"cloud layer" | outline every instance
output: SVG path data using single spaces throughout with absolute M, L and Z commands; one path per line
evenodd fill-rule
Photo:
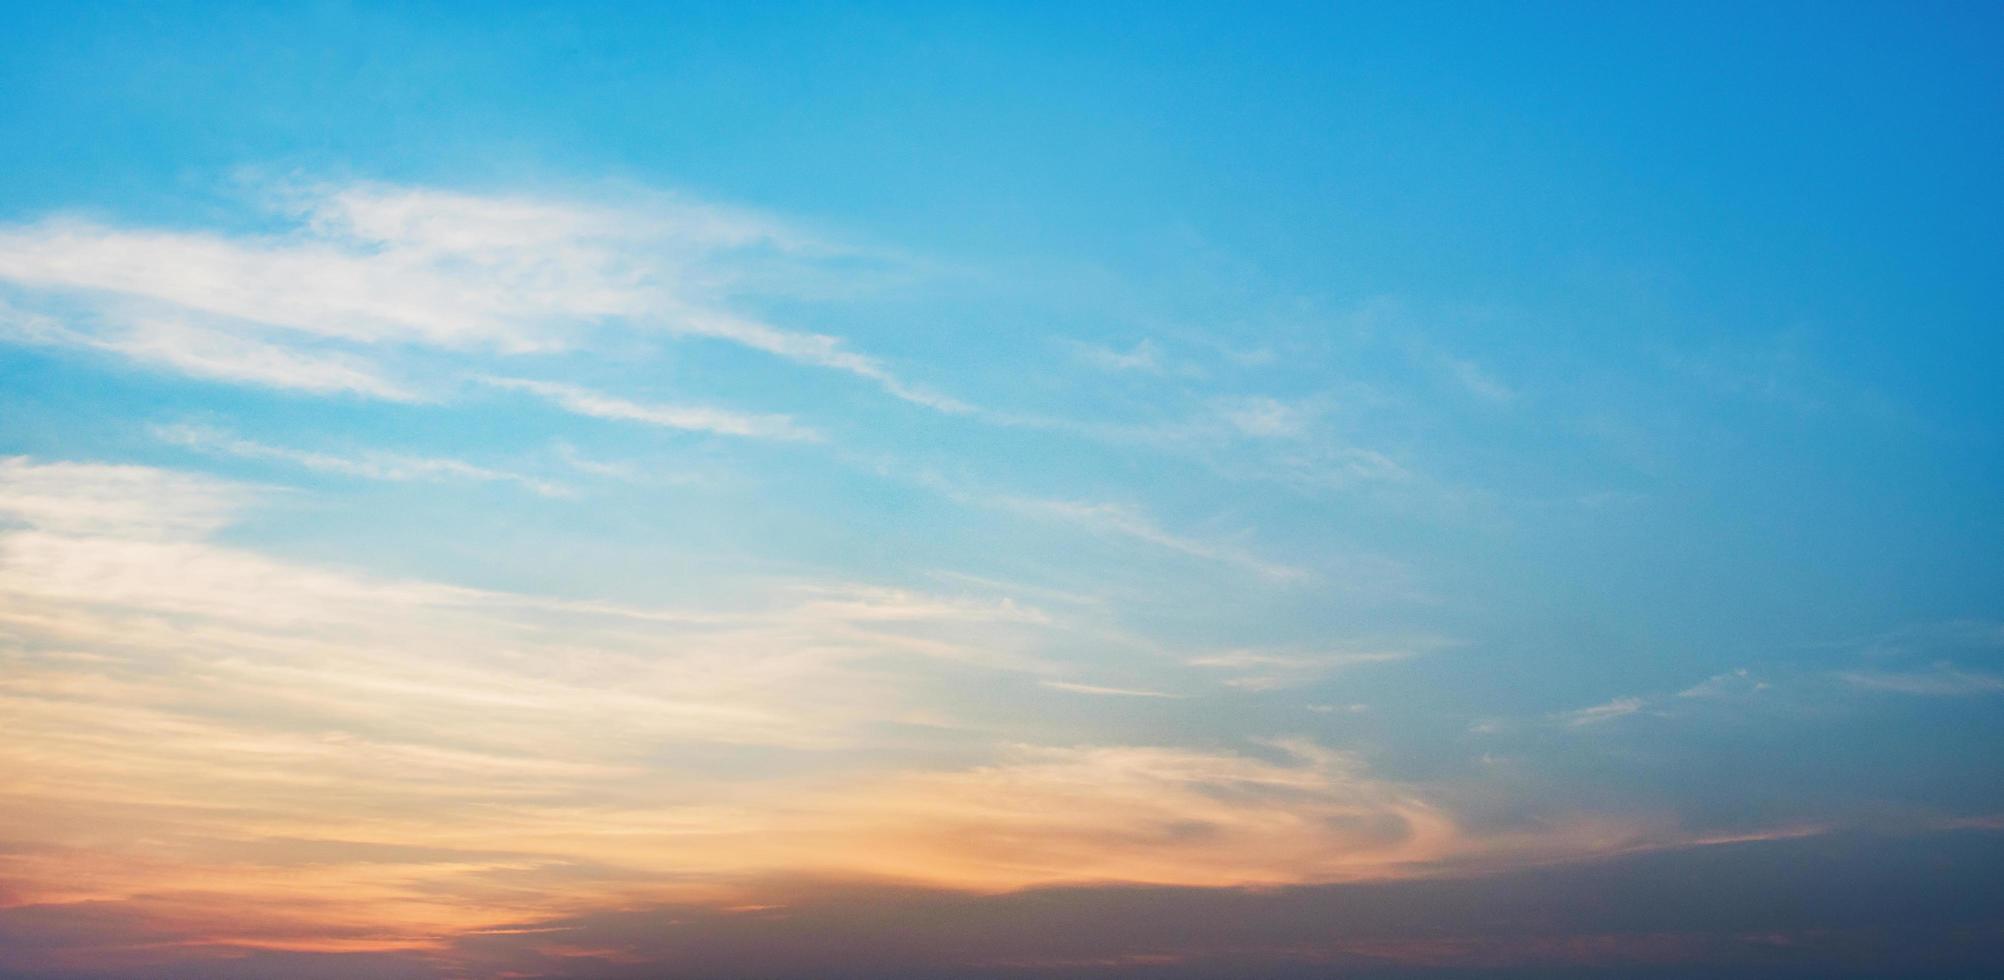
M 399 351 L 421 349 L 522 357 L 587 347 L 610 331 L 707 338 L 864 379 L 900 399 L 952 413 L 967 406 L 897 377 L 881 360 L 850 349 L 839 337 L 778 327 L 731 308 L 735 280 L 768 256 L 812 258 L 841 252 L 765 216 L 633 190 L 618 205 L 365 184 L 267 187 L 264 204 L 285 226 L 281 231 L 237 234 L 119 227 L 72 217 L 0 228 L 0 281 L 9 285 L 14 309 L 0 308 L 8 334 L 21 339 L 95 349 L 197 377 L 308 392 L 405 400 L 442 397 L 438 386 L 400 363 Z

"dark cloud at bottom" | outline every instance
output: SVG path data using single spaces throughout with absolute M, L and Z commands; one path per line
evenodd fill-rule
M 1842 834 L 1702 847 L 1480 877 L 1260 890 L 1123 887 L 1052 888 L 985 896 L 892 886 L 798 883 L 782 886 L 784 906 L 727 911 L 691 906 L 663 906 L 605 912 L 460 938 L 447 950 L 425 953 L 316 954 L 188 949 L 183 960 L 131 951 L 122 965 L 90 954 L 136 940 L 137 922 L 111 902 L 0 911 L 0 949 L 12 963 L 102 963 L 96 968 L 0 970 L 4 977 L 268 977 L 831 978 L 1129 977 L 1168 980 L 1219 977 L 1309 978 L 1554 977 L 1988 977 L 2004 975 L 2004 832 L 1965 830 L 1906 835 Z

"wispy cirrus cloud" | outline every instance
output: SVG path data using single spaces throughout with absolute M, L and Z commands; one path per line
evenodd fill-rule
M 1452 380 L 1467 392 L 1479 398 L 1498 405 L 1511 403 L 1517 399 L 1518 391 L 1504 383 L 1475 361 L 1468 358 L 1442 354 L 1439 359 L 1441 366 Z
M 987 508 L 1044 521 L 1066 523 L 1099 535 L 1136 542 L 1192 558 L 1253 572 L 1263 578 L 1279 582 L 1307 580 L 1314 574 L 1307 569 L 1272 561 L 1233 541 L 1207 538 L 1168 529 L 1137 507 L 1122 503 L 1027 496 L 972 486 L 923 470 L 914 471 L 891 460 L 878 459 L 870 463 L 882 475 L 905 479 L 965 506 Z
M 1408 660 L 1420 654 L 1416 649 L 1390 649 L 1343 651 L 1305 654 L 1242 649 L 1196 657 L 1187 661 L 1188 665 L 1227 674 L 1221 682 L 1227 686 L 1249 691 L 1270 691 L 1303 686 L 1315 682 L 1332 673 L 1361 665 L 1391 663 Z
M 356 685 L 408 694 L 411 718 L 486 702 L 542 704 L 534 711 L 440 735 L 462 745 L 527 724 L 532 728 L 575 711 L 626 703 L 644 729 L 667 725 L 689 737 L 780 744 L 818 744 L 843 738 L 850 723 L 897 712 L 862 691 L 882 680 L 844 673 L 840 665 L 874 657 L 918 657 L 1003 667 L 1011 631 L 1043 629 L 1050 617 L 1011 599 L 985 601 L 842 584 L 775 593 L 761 606 L 697 613 L 510 594 L 424 581 L 394 580 L 279 560 L 209 540 L 263 493 L 240 484 L 145 467 L 40 462 L 16 457 L 0 462 L 0 584 L 20 649 L 97 649 L 141 667 L 156 660 L 187 665 L 193 677 L 307 671 L 334 687 L 273 688 L 255 700 L 283 699 L 285 689 L 318 705 L 312 712 L 374 716 L 394 701 L 324 701 L 321 696 Z M 569 677 L 535 676 L 536 650 L 565 651 Z M 814 687 L 814 706 L 791 704 L 802 680 Z M 647 681 L 619 675 L 642 664 Z M 672 648 L 673 657 L 654 654 L 656 643 Z M 927 635 L 946 624 L 955 634 Z M 969 631 L 992 630 L 978 643 Z
M 1015 512 L 1074 524 L 1094 532 L 1125 538 L 1191 557 L 1237 567 L 1276 581 L 1301 580 L 1311 575 L 1306 569 L 1268 560 L 1234 543 L 1201 539 L 1177 533 L 1164 528 L 1136 509 L 1121 504 L 1003 496 L 991 498 L 996 505 Z
M 896 868 L 896 877 L 993 889 L 1054 881 L 1207 884 L 1299 883 L 1400 875 L 1402 868 L 1472 856 L 1482 850 L 1448 813 L 1402 787 L 1368 776 L 1354 758 L 1300 739 L 1267 742 L 1271 759 L 1242 754 L 1151 746 L 1014 747 L 993 764 L 959 771 L 901 774 L 829 800 L 824 826 L 808 835 L 844 837 L 850 824 L 899 843 L 869 863 Z
M 1264 396 L 1220 400 L 1214 405 L 1218 415 L 1229 428 L 1243 435 L 1261 439 L 1283 439 L 1298 438 L 1305 434 L 1317 414 L 1314 407 Z
M 1905 695 L 1943 697 L 1961 697 L 2004 693 L 2004 674 L 1962 669 L 1948 663 L 1939 663 L 1928 669 L 1904 671 L 1866 670 L 1843 671 L 1838 676 L 1845 683 L 1862 690 Z
M 1770 686 L 1768 682 L 1758 679 L 1746 668 L 1737 668 L 1733 670 L 1716 674 L 1699 683 L 1678 692 L 1677 697 L 1684 698 L 1719 699 L 1754 694 L 1768 690 Z
M 1132 372 L 1155 375 L 1167 374 L 1161 350 L 1153 341 L 1144 338 L 1125 351 L 1115 347 L 1076 341 L 1067 341 L 1066 345 L 1077 359 L 1083 363 L 1102 370 L 1114 372 Z
M 1675 718 L 1703 710 L 1742 707 L 1756 703 L 1755 698 L 1772 698 L 1773 685 L 1746 668 L 1737 668 L 1716 674 L 1673 693 L 1653 693 L 1622 696 L 1588 707 L 1550 713 L 1545 721 L 1576 730 L 1595 729 L 1621 719 L 1644 714 L 1658 718 Z M 1470 730 L 1492 735 L 1511 726 L 1499 719 L 1488 719 Z
M 785 415 L 747 413 L 705 406 L 633 402 L 573 384 L 515 378 L 487 377 L 480 380 L 491 386 L 531 394 L 574 414 L 603 419 L 633 422 L 653 426 L 742 437 L 804 441 L 819 440 L 819 435 Z
M 511 483 L 545 496 L 567 496 L 571 491 L 562 484 L 452 458 L 415 456 L 393 452 L 371 451 L 350 456 L 271 445 L 251 440 L 208 426 L 182 423 L 151 426 L 155 438 L 198 451 L 242 458 L 281 461 L 315 471 L 392 482 L 470 481 Z
M 0 301 L 0 338 L 17 343 L 96 350 L 198 378 L 319 395 L 343 394 L 400 402 L 423 400 L 414 389 L 387 376 L 379 365 L 355 354 L 312 342 L 277 343 L 239 332 L 202 325 L 173 314 L 138 314 L 110 326 L 100 313 L 89 311 L 69 315 L 70 326 L 56 316 L 33 313 Z
M 1055 690 L 1079 694 L 1119 697 L 1134 697 L 1178 700 L 1186 699 L 1188 695 L 1144 689 L 1116 687 L 1058 680 L 1048 680 L 1039 681 L 1042 686 Z
M 1645 704 L 1643 697 L 1617 697 L 1603 703 L 1571 711 L 1559 713 L 1554 717 L 1569 728 L 1581 728 L 1600 725 L 1641 712 Z
M 786 329 L 734 310 L 733 289 L 755 277 L 762 287 L 779 288 L 774 277 L 751 274 L 775 255 L 800 264 L 850 252 L 763 215 L 646 192 L 630 192 L 617 206 L 580 200 L 356 183 L 267 187 L 262 205 L 294 222 L 277 234 L 132 228 L 71 217 L 0 228 L 0 277 L 15 303 L 63 327 L 34 326 L 34 339 L 97 349 L 190 375 L 319 393 L 339 392 L 406 400 L 420 395 L 392 369 L 404 347 L 517 356 L 588 347 L 606 331 L 712 338 L 867 380 L 897 398 L 946 412 L 967 412 L 966 404 L 899 377 L 888 365 L 831 335 Z

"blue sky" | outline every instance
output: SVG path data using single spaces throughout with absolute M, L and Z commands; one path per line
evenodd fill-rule
M 816 954 L 813 917 L 872 887 L 887 910 L 955 895 L 975 930 L 854 952 L 864 975 L 1356 969 L 1542 971 L 1565 942 L 1593 969 L 1746 969 L 1744 935 L 1790 935 L 1796 967 L 1937 949 L 1946 976 L 1996 965 L 1942 938 L 1994 931 L 2004 908 L 1913 882 L 1930 915 L 1858 940 L 1851 920 L 1610 923 L 1568 906 L 1508 943 L 1456 912 L 1577 874 L 1640 902 L 1658 876 L 1736 888 L 1720 847 L 1806 875 L 1803 853 L 1880 882 L 1949 860 L 1996 867 L 2004 722 L 2004 395 L 1999 395 L 1999 15 L 1984 6 L 1269 5 L 255 6 L 19 5 L 0 49 L 0 629 L 15 774 L 0 931 L 33 976 L 281 968 L 589 976 L 717 963 L 764 945 Z M 1150 887 L 1246 915 L 1245 887 L 1293 889 L 1276 909 L 1343 909 L 1366 889 L 1409 889 L 1412 918 L 1371 936 L 1137 932 L 1046 963 L 982 932 L 1039 888 L 1124 923 Z M 683 960 L 618 915 L 729 916 L 748 909 L 747 944 Z M 33 924 L 89 911 L 110 923 L 57 942 Z M 594 937 L 494 948 L 492 935 Z

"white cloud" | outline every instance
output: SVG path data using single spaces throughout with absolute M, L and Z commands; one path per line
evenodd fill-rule
M 1344 651 L 1309 654 L 1282 653 L 1252 650 L 1237 650 L 1193 658 L 1186 661 L 1190 666 L 1228 672 L 1232 675 L 1222 681 L 1225 685 L 1249 691 L 1266 691 L 1297 687 L 1312 683 L 1331 673 L 1355 666 L 1403 661 L 1418 655 L 1412 649 Z
M 555 447 L 556 454 L 565 464 L 582 473 L 601 478 L 622 481 L 633 481 L 639 478 L 637 467 L 630 462 L 600 460 L 587 457 L 567 442 L 558 442 Z
M 1363 703 L 1351 703 L 1344 705 L 1322 704 L 1314 704 L 1306 706 L 1309 711 L 1321 714 L 1333 714 L 1337 713 L 1358 714 L 1368 713 L 1371 709 L 1369 704 Z
M 1920 696 L 1940 696 L 1944 697 L 1986 695 L 2004 693 L 2004 675 L 1964 670 L 1947 663 L 1939 663 L 1929 670 L 1901 672 L 1881 671 L 1851 671 L 1839 673 L 1839 677 L 1851 685 L 1873 691 Z
M 1645 703 L 1640 697 L 1620 697 L 1598 705 L 1559 714 L 1558 718 L 1567 726 L 1576 728 L 1597 725 L 1634 714 L 1642 710 Z
M 1164 699 L 1186 699 L 1186 695 L 1142 689 L 1124 688 L 1055 680 L 1044 680 L 1039 683 L 1045 687 L 1071 693 L 1091 695 Z
M 1131 349 L 1124 351 L 1112 347 L 1068 340 L 1067 345 L 1080 361 L 1102 370 L 1117 372 L 1135 372 L 1158 375 L 1166 373 L 1160 350 L 1151 340 L 1143 339 L 1135 344 Z
M 1207 399 L 1199 412 L 1180 420 L 1141 424 L 1093 423 L 1002 413 L 983 413 L 983 418 L 1001 425 L 1061 432 L 1121 447 L 1144 447 L 1196 460 L 1227 479 L 1280 483 L 1308 493 L 1397 485 L 1438 494 L 1403 464 L 1383 452 L 1348 443 L 1323 422 L 1329 411 L 1329 398 L 1323 396 L 1289 401 L 1267 395 Z
M 570 491 L 560 484 L 510 472 L 492 469 L 453 458 L 423 457 L 376 451 L 354 456 L 345 456 L 273 446 L 241 438 L 212 428 L 185 423 L 152 427 L 156 438 L 191 449 L 245 458 L 283 461 L 312 470 L 393 482 L 457 480 L 513 483 L 545 496 L 566 496 Z
M 1768 684 L 1753 677 L 1747 668 L 1740 668 L 1715 675 L 1678 693 L 1677 697 L 1690 698 L 1720 699 L 1739 695 L 1757 693 L 1769 689 Z
M 828 615 L 832 618 L 855 622 L 954 620 L 965 622 L 1009 622 L 1047 624 L 1053 619 L 1041 609 L 1009 597 L 991 600 L 925 594 L 902 589 L 846 584 L 838 587 L 818 586 L 801 588 L 800 592 L 808 597 L 801 607 L 802 611 Z
M 551 199 L 355 184 L 280 188 L 273 202 L 298 223 L 283 233 L 257 235 L 127 228 L 68 218 L 0 228 L 0 282 L 14 287 L 16 303 L 39 303 L 69 324 L 43 338 L 80 344 L 202 377 L 289 387 L 311 392 L 347 391 L 379 397 L 410 398 L 411 392 L 379 377 L 358 358 L 363 347 L 388 355 L 405 346 L 514 355 L 585 347 L 603 330 L 710 337 L 866 379 L 899 398 L 946 412 L 968 411 L 966 404 L 901 379 L 879 360 L 851 350 L 838 337 L 784 329 L 738 313 L 730 296 L 744 266 L 773 251 L 806 260 L 840 251 L 758 215 L 643 193 L 617 207 Z
M 1270 397 L 1250 397 L 1222 402 L 1217 406 L 1221 417 L 1240 434 L 1264 439 L 1297 438 L 1305 434 L 1318 413 L 1307 405 L 1286 403 Z
M 271 558 L 209 539 L 260 496 L 256 488 L 152 468 L 0 458 L 0 522 L 0 583 L 0 622 L 16 649 L 94 650 L 140 663 L 172 666 L 172 684 L 206 684 L 204 672 L 251 673 L 307 670 L 328 679 L 258 691 L 255 701 L 295 697 L 322 713 L 374 718 L 384 710 L 443 719 L 480 700 L 525 701 L 533 710 L 432 733 L 460 744 L 491 735 L 509 745 L 566 717 L 585 723 L 739 744 L 830 745 L 854 736 L 854 726 L 892 714 L 897 687 L 892 676 L 845 666 L 886 657 L 918 657 L 996 669 L 1043 669 L 1017 651 L 1025 634 L 1051 623 L 1042 611 L 1010 599 L 986 600 L 846 584 L 774 591 L 750 609 L 699 614 L 527 596 L 421 581 L 393 580 Z M 341 702 L 334 676 L 405 693 L 366 702 Z M 563 739 L 549 729 L 550 751 L 563 751 Z
M 878 360 L 846 349 L 839 338 L 826 335 L 785 331 L 754 320 L 719 312 L 700 312 L 685 316 L 674 329 L 678 332 L 726 340 L 789 359 L 842 371 L 873 381 L 895 397 L 951 414 L 964 414 L 973 411 L 973 407 L 956 399 L 899 380 Z
M 1307 570 L 1269 561 L 1231 543 L 1199 540 L 1168 531 L 1133 509 L 1114 504 L 1012 497 L 991 498 L 1001 506 L 1023 513 L 1068 521 L 1097 532 L 1121 536 L 1189 556 L 1240 567 L 1274 580 L 1297 580 L 1307 577 Z
M 395 401 L 419 401 L 422 397 L 407 387 L 383 376 L 379 368 L 364 358 L 337 351 L 314 350 L 311 346 L 274 344 L 212 328 L 163 320 L 136 320 L 123 330 L 92 338 L 88 345 L 146 363 L 161 365 L 197 377 L 320 394 L 346 393 Z
M 482 379 L 486 384 L 532 394 L 575 414 L 611 420 L 638 422 L 647 425 L 744 437 L 790 440 L 817 440 L 819 435 L 781 414 L 752 414 L 704 406 L 636 403 L 570 384 L 525 379 L 488 377 Z
M 0 457 L 0 520 L 53 532 L 151 539 L 199 537 L 228 523 L 255 496 L 249 488 L 201 476 L 143 467 L 88 463 L 40 462 L 24 457 Z
M 1509 403 L 1517 398 L 1517 392 L 1497 379 L 1476 362 L 1465 358 L 1442 355 L 1441 364 L 1451 378 L 1465 390 L 1482 399 L 1500 404 Z
M 228 330 L 199 325 L 173 315 L 137 314 L 108 322 L 95 313 L 79 321 L 92 324 L 88 329 L 65 326 L 54 316 L 30 313 L 0 301 L 0 337 L 14 342 L 98 350 L 195 377 L 324 395 L 345 393 L 393 401 L 420 401 L 416 392 L 384 375 L 378 365 L 354 354 L 311 343 L 278 344 Z

